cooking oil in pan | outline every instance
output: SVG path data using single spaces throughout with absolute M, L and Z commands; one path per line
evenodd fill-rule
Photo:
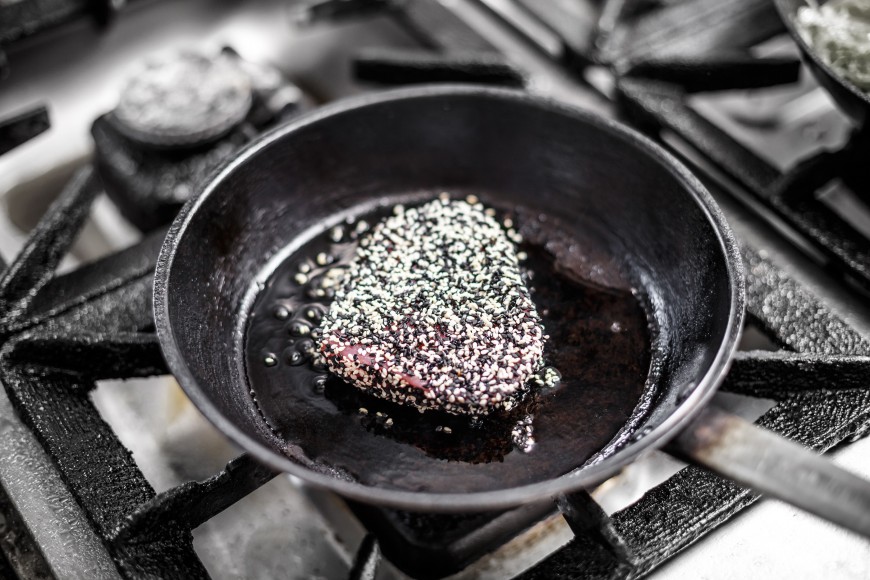
M 362 235 L 389 211 L 389 206 L 328 230 L 303 245 L 274 271 L 253 306 L 246 339 L 246 363 L 251 392 L 265 421 L 294 450 L 302 450 L 306 459 L 367 484 L 413 491 L 462 492 L 501 489 L 550 479 L 583 465 L 609 442 L 628 421 L 644 393 L 650 362 L 651 334 L 648 317 L 619 264 L 606 249 L 608 245 L 590 233 L 568 235 L 556 218 L 518 209 L 500 213 L 507 227 L 519 230 L 525 238 L 518 249 L 524 264 L 526 280 L 549 338 L 544 351 L 545 366 L 530 382 L 530 396 L 514 411 L 477 419 L 431 411 L 423 412 L 375 398 L 329 374 L 317 352 L 318 327 Z

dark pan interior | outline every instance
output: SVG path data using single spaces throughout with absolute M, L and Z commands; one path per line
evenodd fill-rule
M 634 430 L 648 431 L 706 396 L 688 397 L 693 391 L 714 389 L 725 343 L 733 342 L 736 295 L 734 269 L 711 214 L 699 185 L 661 160 L 660 155 L 637 137 L 584 114 L 507 91 L 453 87 L 417 89 L 337 108 L 271 134 L 222 172 L 193 206 L 186 208 L 167 239 L 156 288 L 158 325 L 167 358 L 189 396 L 212 421 L 272 465 L 330 486 L 334 484 L 311 473 L 331 474 L 328 466 L 302 460 L 292 463 L 282 451 L 285 443 L 265 425 L 249 393 L 242 362 L 243 330 L 255 278 L 262 276 L 268 260 L 302 235 L 334 221 L 336 215 L 389 195 L 441 190 L 482 192 L 502 207 L 520 206 L 557 217 L 569 227 L 592 223 L 612 241 L 612 251 L 628 257 L 632 275 L 643 288 L 656 317 L 661 358 L 654 393 L 650 392 L 642 421 L 626 430 L 596 465 L 597 474 L 617 465 Z M 365 491 L 336 482 L 335 489 L 365 498 Z M 571 486 L 585 481 L 573 476 Z M 392 501 L 382 493 L 377 501 Z
M 423 412 L 379 399 L 304 361 L 315 344 L 299 326 L 314 326 L 320 312 L 326 312 L 331 300 L 312 294 L 312 285 L 295 281 L 303 262 L 314 280 L 336 265 L 318 267 L 316 255 L 336 256 L 339 265 L 351 261 L 356 241 L 331 242 L 332 227 L 292 252 L 269 277 L 250 314 L 245 339 L 246 374 L 262 416 L 289 445 L 288 452 L 333 467 L 351 479 L 370 486 L 438 493 L 465 493 L 520 486 L 561 475 L 583 465 L 640 416 L 639 401 L 649 402 L 647 384 L 650 365 L 650 321 L 619 261 L 626 252 L 612 252 L 619 241 L 596 230 L 596 224 L 573 220 L 567 225 L 555 210 L 529 212 L 510 203 L 502 215 L 526 237 L 518 246 L 525 254 L 533 300 L 548 335 L 543 359 L 561 374 L 559 384 L 541 389 L 509 413 L 497 413 L 479 421 L 435 411 Z M 365 212 L 360 218 L 374 225 L 399 200 L 387 196 L 384 209 Z M 440 191 L 424 191 L 400 200 L 405 205 L 434 198 Z M 487 191 L 472 192 L 495 210 L 501 198 Z M 293 312 L 285 318 L 274 316 L 276 312 Z M 469 191 L 451 191 L 456 196 L 469 195 Z M 352 231 L 353 224 L 336 226 Z
M 864 126 L 870 113 L 870 96 L 848 81 L 837 74 L 820 58 L 816 55 L 812 47 L 804 41 L 798 32 L 795 25 L 795 19 L 798 9 L 809 4 L 806 0 L 773 0 L 787 28 L 804 55 L 804 60 L 818 82 L 829 93 L 840 108 L 844 112 L 860 127 Z M 824 4 L 827 0 L 818 0 L 818 4 Z

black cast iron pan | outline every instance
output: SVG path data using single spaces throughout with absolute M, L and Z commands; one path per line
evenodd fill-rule
M 863 127 L 870 116 L 870 96 L 850 82 L 833 71 L 830 66 L 817 55 L 812 46 L 807 43 L 796 28 L 795 21 L 799 8 L 810 5 L 806 0 L 773 0 L 787 29 L 799 48 L 808 67 L 821 86 L 827 90 L 841 110 L 849 116 L 858 127 Z M 818 0 L 818 4 L 824 4 L 825 0 Z
M 169 366 L 192 401 L 225 434 L 265 464 L 359 501 L 421 511 L 480 511 L 544 500 L 601 483 L 649 450 L 665 447 L 721 473 L 870 536 L 870 494 L 866 483 L 805 450 L 707 404 L 727 371 L 745 316 L 743 278 L 739 251 L 723 216 L 697 179 L 657 145 L 616 123 L 523 93 L 478 87 L 434 86 L 378 94 L 331 105 L 266 135 L 223 168 L 177 218 L 163 246 L 155 281 L 155 314 L 158 334 Z M 398 441 L 387 432 L 362 430 L 360 416 L 340 412 L 326 396 L 293 398 L 308 387 L 288 380 L 282 397 L 251 398 L 253 370 L 246 366 L 247 328 L 255 298 L 288 249 L 367 207 L 442 190 L 474 194 L 495 208 L 520 208 L 543 223 L 556 223 L 578 242 L 574 250 L 596 261 L 595 252 L 615 256 L 644 297 L 653 327 L 653 353 L 635 353 L 649 367 L 646 385 L 633 395 L 621 423 L 602 439 L 601 422 L 614 420 L 613 409 L 625 404 L 594 388 L 595 377 L 562 392 L 588 393 L 587 405 L 559 406 L 539 417 L 546 427 L 547 413 L 558 413 L 556 436 L 541 432 L 543 450 L 532 467 L 514 460 L 516 450 L 495 461 L 450 460 L 422 452 L 412 441 Z M 595 436 L 599 452 L 578 455 L 570 465 L 551 463 Z M 263 418 L 278 408 L 293 437 L 274 432 Z M 338 464 L 334 454 L 344 451 L 347 464 Z M 568 375 L 584 368 L 559 369 Z

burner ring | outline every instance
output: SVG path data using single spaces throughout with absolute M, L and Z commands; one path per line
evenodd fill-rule
M 233 58 L 222 54 L 212 58 L 194 51 L 182 51 L 147 60 L 135 75 L 131 77 L 122 91 L 120 100 L 112 115 L 113 125 L 125 136 L 141 144 L 157 148 L 188 148 L 207 144 L 224 135 L 244 120 L 252 105 L 253 100 L 251 78 Z

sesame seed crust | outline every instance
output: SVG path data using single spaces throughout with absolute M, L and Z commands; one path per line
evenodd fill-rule
M 392 215 L 374 226 L 365 236 L 361 237 L 353 259 L 321 324 L 319 348 L 329 370 L 349 383 L 380 398 L 426 410 L 435 409 L 455 414 L 486 415 L 497 410 L 511 411 L 528 392 L 528 379 L 541 368 L 546 336 L 531 296 L 522 278 L 516 246 L 520 236 L 498 223 L 493 212 L 473 198 L 463 201 L 443 197 L 415 208 L 395 207 Z

